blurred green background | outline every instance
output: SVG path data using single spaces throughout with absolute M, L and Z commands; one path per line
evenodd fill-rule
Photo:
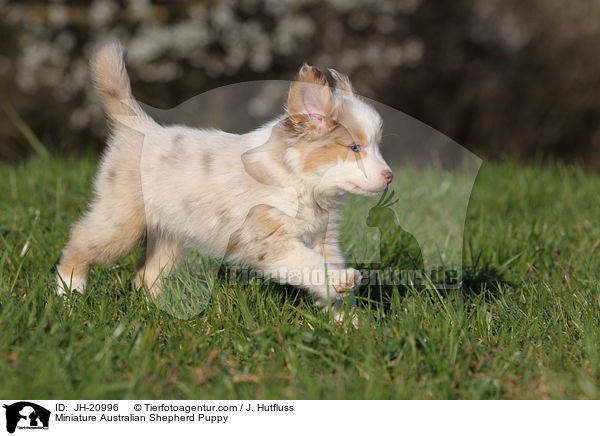
M 268 0 L 151 2 L 143 0 L 56 1 L 52 2 L 0 0 L 0 86 L 2 108 L 0 120 L 0 159 L 14 161 L 24 158 L 33 150 L 8 114 L 12 108 L 54 153 L 77 155 L 102 148 L 105 130 L 102 111 L 89 80 L 88 61 L 96 46 L 104 41 L 119 37 L 129 49 L 129 70 L 138 100 L 158 108 L 169 108 L 207 90 L 227 84 L 260 79 L 291 79 L 304 61 L 323 67 L 332 67 L 349 74 L 361 94 L 402 111 L 422 121 L 485 158 L 509 155 L 524 160 L 543 156 L 575 161 L 589 168 L 600 168 L 600 0 L 534 0 L 525 2 L 514 0 L 459 1 L 405 0 L 362 1 L 346 0 Z

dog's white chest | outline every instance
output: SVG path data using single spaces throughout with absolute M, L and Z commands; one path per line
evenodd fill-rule
M 299 208 L 294 223 L 297 237 L 301 240 L 308 246 L 312 246 L 326 234 L 330 213 L 322 208 L 312 199 L 305 199 L 301 198 L 299 202 Z

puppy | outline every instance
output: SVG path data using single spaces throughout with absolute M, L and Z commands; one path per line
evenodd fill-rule
M 351 295 L 361 280 L 360 272 L 346 267 L 338 244 L 340 203 L 344 193 L 375 195 L 385 190 L 392 181 L 393 174 L 379 152 L 383 122 L 378 113 L 356 95 L 347 77 L 334 70 L 329 70 L 335 81 L 335 90 L 331 90 L 323 72 L 304 64 L 289 90 L 284 115 L 253 131 L 239 135 L 216 130 L 196 129 L 180 126 L 161 126 L 144 112 L 133 96 L 123 60 L 125 50 L 120 43 L 114 42 L 100 49 L 91 62 L 93 78 L 111 124 L 111 133 L 94 182 L 94 194 L 88 211 L 72 228 L 58 268 L 58 294 L 64 294 L 68 290 L 85 291 L 90 267 L 97 262 L 109 262 L 129 250 L 146 235 L 146 252 L 138 262 L 135 284 L 148 290 L 152 298 L 157 296 L 164 280 L 173 270 L 187 247 L 195 247 L 214 257 L 262 271 L 265 278 L 307 289 L 317 305 L 333 312 L 337 320 L 343 317 L 342 302 L 344 297 Z

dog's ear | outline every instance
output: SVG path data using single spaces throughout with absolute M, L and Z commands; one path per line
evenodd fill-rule
M 288 96 L 286 109 L 289 116 L 293 123 L 298 126 L 308 127 L 312 129 L 326 129 L 335 123 L 335 102 L 324 74 L 317 68 L 304 64 L 300 70 L 297 78 L 291 86 Z
M 348 95 L 355 95 L 354 89 L 348 77 L 340 73 L 334 69 L 327 69 L 335 81 L 335 86 L 336 90 Z

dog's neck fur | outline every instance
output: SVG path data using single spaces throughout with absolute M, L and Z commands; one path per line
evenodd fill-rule
M 293 187 L 298 193 L 299 215 L 303 209 L 321 209 L 327 212 L 337 212 L 343 192 L 337 191 L 324 191 L 319 188 L 319 178 L 309 177 L 299 169 L 295 156 L 299 152 L 287 136 L 284 125 L 286 121 L 285 117 L 281 117 L 253 132 L 264 138 L 265 130 L 270 131 L 268 138 L 264 143 L 253 148 L 242 155 L 242 161 L 247 172 L 256 180 L 266 185 L 285 187 Z

